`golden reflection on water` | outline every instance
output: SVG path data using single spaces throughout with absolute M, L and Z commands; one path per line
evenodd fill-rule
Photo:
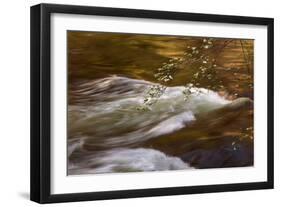
M 71 85 L 71 83 L 81 79 L 95 79 L 114 74 L 118 74 L 123 76 L 142 79 L 155 82 L 154 74 L 159 67 L 173 57 L 182 57 L 185 51 L 187 46 L 194 47 L 198 47 L 201 43 L 203 38 L 192 37 L 170 36 L 147 35 L 137 34 L 122 34 L 94 32 L 74 32 L 68 32 L 68 72 Z M 208 51 L 210 58 L 216 58 L 217 69 L 216 67 L 218 79 L 222 81 L 228 92 L 232 94 L 238 94 L 238 96 L 247 96 L 253 98 L 253 92 L 252 88 L 253 80 L 253 50 L 254 40 L 249 40 L 213 38 L 215 47 Z M 182 65 L 175 78 L 169 85 L 183 85 L 189 82 L 195 72 L 199 68 L 191 68 L 186 65 Z M 206 87 L 211 83 L 203 80 L 202 87 Z M 245 54 L 243 53 L 243 47 Z

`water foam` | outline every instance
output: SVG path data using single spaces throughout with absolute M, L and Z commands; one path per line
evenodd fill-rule
M 172 133 L 185 127 L 196 120 L 197 116 L 226 106 L 232 102 L 220 96 L 216 92 L 202 88 L 191 88 L 192 94 L 185 101 L 183 93 L 185 87 L 181 86 L 171 87 L 167 87 L 163 95 L 150 107 L 150 111 L 140 111 L 136 108 L 143 104 L 144 97 L 151 86 L 155 85 L 154 83 L 122 77 L 114 76 L 106 78 L 87 82 L 78 86 L 76 90 L 71 92 L 72 101 L 68 108 L 68 122 L 71 124 L 68 130 L 68 153 L 69 159 L 68 174 L 83 174 L 113 172 L 146 171 L 165 170 L 188 169 L 191 167 L 177 157 L 173 157 L 166 155 L 162 152 L 152 149 L 138 148 L 132 149 L 133 146 L 140 146 L 145 141 L 166 134 Z M 95 148 L 101 150 L 96 152 Z
M 154 171 L 173 170 L 177 170 L 190 169 L 191 167 L 180 159 L 176 157 L 168 156 L 161 152 L 153 149 L 138 148 L 136 149 L 127 149 L 123 148 L 119 149 L 110 150 L 91 156 L 86 159 L 82 160 L 76 164 L 72 164 L 69 169 L 69 174 L 82 174 L 101 173 L 105 173 L 141 171 Z M 89 168 L 89 166 L 98 166 L 94 168 Z
M 174 87 L 167 87 L 163 95 L 158 99 L 156 103 L 150 106 L 151 111 L 139 111 L 135 108 L 143 104 L 143 99 L 149 87 L 156 84 L 145 81 L 141 81 L 133 79 L 113 76 L 95 81 L 90 84 L 86 83 L 87 89 L 87 97 L 95 97 L 95 100 L 90 100 L 82 105 L 77 104 L 69 106 L 69 118 L 71 123 L 70 134 L 77 136 L 82 132 L 96 140 L 94 144 L 98 145 L 103 144 L 109 146 L 122 146 L 139 142 L 158 136 L 171 133 L 184 127 L 196 119 L 197 114 L 208 112 L 222 107 L 230 102 L 213 91 L 202 88 L 192 88 L 192 94 L 185 101 L 183 93 L 185 87 L 180 86 Z M 79 88 L 80 92 L 84 90 Z

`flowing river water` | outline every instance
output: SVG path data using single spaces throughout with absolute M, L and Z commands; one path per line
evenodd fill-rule
M 211 78 L 199 78 L 196 74 L 200 66 L 183 61 L 179 66 L 172 81 L 166 84 L 161 83 L 154 78 L 155 70 L 171 58 L 180 58 L 185 55 L 186 47 L 198 47 L 204 39 L 200 38 L 144 35 L 80 32 L 68 32 L 68 164 L 68 175 L 99 173 L 174 170 L 201 168 L 240 167 L 253 165 L 253 66 L 251 57 L 253 50 L 253 40 L 237 40 L 215 39 L 213 49 L 208 52 L 208 58 L 215 60 L 216 72 Z M 149 106 L 149 110 L 137 110 L 144 102 L 144 98 L 150 89 L 156 86 L 164 86 L 165 90 L 155 103 Z M 189 89 L 190 93 L 187 98 L 182 94 L 186 89 L 186 83 L 194 83 Z

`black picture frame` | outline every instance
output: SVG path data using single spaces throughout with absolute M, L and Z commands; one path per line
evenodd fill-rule
M 31 150 L 30 155 L 31 159 L 30 192 L 30 199 L 35 202 L 42 203 L 81 201 L 109 199 L 127 198 L 153 196 L 159 196 L 187 194 L 249 190 L 262 189 L 269 189 L 273 188 L 274 178 L 274 171 L 273 122 L 274 118 L 273 97 L 274 90 L 273 75 L 273 71 L 274 20 L 271 18 L 236 16 L 174 12 L 162 11 L 143 10 L 111 8 L 48 4 L 40 4 L 31 7 Z M 262 25 L 267 26 L 267 61 L 267 70 L 268 78 L 267 91 L 268 95 L 267 100 L 268 106 L 267 110 L 268 114 L 267 125 L 268 129 L 267 140 L 267 181 L 263 182 L 256 182 L 229 184 L 194 186 L 128 190 L 99 192 L 91 192 L 68 194 L 51 194 L 51 172 L 50 174 L 51 166 L 50 153 L 51 145 L 50 141 L 51 117 L 50 103 L 51 97 L 50 82 L 51 78 L 50 69 L 51 48 L 50 43 L 50 34 L 51 30 L 50 15 L 53 13 L 60 13 L 122 17 L 174 20 L 213 23 L 225 23 L 255 25 Z

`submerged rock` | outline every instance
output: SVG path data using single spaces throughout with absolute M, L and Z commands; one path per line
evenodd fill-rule
M 253 142 L 249 140 L 240 140 L 230 137 L 225 137 L 223 138 L 219 138 L 212 140 L 204 140 L 196 142 L 191 148 L 194 148 L 188 152 L 183 154 L 180 156 L 182 160 L 188 163 L 192 166 L 196 168 L 215 168 L 230 167 L 234 167 L 253 166 Z

